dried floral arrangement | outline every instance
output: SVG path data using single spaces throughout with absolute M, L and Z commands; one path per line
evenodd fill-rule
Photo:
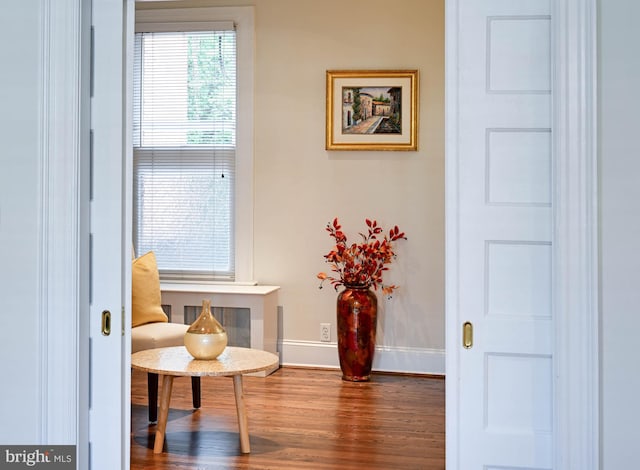
M 404 233 L 400 231 L 397 225 L 390 229 L 388 233 L 383 234 L 384 230 L 378 226 L 377 220 L 365 219 L 367 233 L 360 232 L 361 242 L 349 244 L 337 217 L 331 222 L 327 224 L 326 229 L 337 245 L 323 258 L 331 265 L 331 270 L 335 275 L 320 272 L 317 276 L 321 281 L 320 288 L 322 288 L 324 282 L 328 280 L 337 291 L 339 286 L 364 286 L 373 287 L 376 291 L 379 285 L 385 295 L 390 296 L 397 287 L 396 285 L 383 285 L 383 272 L 388 270 L 388 266 L 396 256 L 394 250 L 393 243 L 401 239 L 407 239 Z

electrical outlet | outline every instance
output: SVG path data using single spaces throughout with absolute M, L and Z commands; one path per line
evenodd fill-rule
M 331 340 L 331 324 L 329 323 L 321 323 L 320 326 L 320 340 L 323 342 L 330 342 Z

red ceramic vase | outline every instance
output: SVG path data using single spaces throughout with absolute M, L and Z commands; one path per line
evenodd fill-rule
M 345 289 L 339 293 L 337 300 L 337 325 L 338 347 L 340 366 L 343 374 L 342 379 L 348 381 L 369 381 L 375 349 L 377 320 L 377 298 L 367 285 L 345 285 Z

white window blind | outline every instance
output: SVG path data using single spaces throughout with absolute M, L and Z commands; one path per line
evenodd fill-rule
M 165 279 L 188 279 L 233 280 L 235 275 L 234 258 L 234 213 L 236 138 L 236 39 L 234 30 L 136 33 L 134 60 L 134 241 L 138 253 L 155 252 L 161 276 Z

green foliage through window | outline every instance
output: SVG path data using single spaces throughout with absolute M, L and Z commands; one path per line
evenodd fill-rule
M 188 79 L 188 101 L 187 118 L 192 121 L 199 121 L 203 123 L 217 123 L 213 127 L 191 130 L 187 133 L 187 144 L 222 145 L 234 145 L 236 68 L 235 59 L 235 35 L 216 32 L 212 34 L 200 35 L 194 34 L 189 36 L 188 41 L 187 75 Z

